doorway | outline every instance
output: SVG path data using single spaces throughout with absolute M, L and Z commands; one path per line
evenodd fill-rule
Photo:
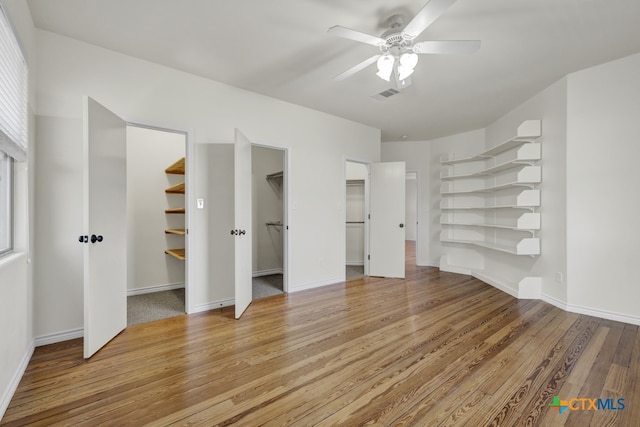
M 285 151 L 281 149 L 253 144 L 251 148 L 252 186 L 252 228 L 253 232 L 252 247 L 252 299 L 255 300 L 284 293 L 286 289 L 285 264 L 286 259 L 285 252 L 286 213 L 285 202 L 286 198 Z
M 414 171 L 409 171 L 406 173 L 405 190 L 406 197 L 405 200 L 405 230 L 406 252 L 405 251 L 406 260 L 416 265 L 417 256 L 416 252 L 417 248 L 418 225 L 418 174 Z
M 186 219 L 185 182 L 186 133 L 134 125 L 127 125 L 127 285 L 127 326 L 185 314 L 185 259 Z
M 346 229 L 345 233 L 346 237 L 345 247 L 346 251 L 345 280 L 348 281 L 357 279 L 365 276 L 366 238 L 366 185 L 368 178 L 368 169 L 366 164 L 350 161 L 346 161 L 345 169 L 346 183 L 346 199 L 345 203 Z

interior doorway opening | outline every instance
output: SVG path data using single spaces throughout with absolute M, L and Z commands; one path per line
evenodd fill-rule
M 414 171 L 406 171 L 405 192 L 406 196 L 405 201 L 405 232 L 406 252 L 405 250 L 406 261 L 417 265 L 417 252 L 418 229 L 419 225 L 418 216 L 418 174 Z
M 127 326 L 180 315 L 186 313 L 186 258 L 185 254 L 187 229 L 186 221 L 185 166 L 187 137 L 185 133 L 130 124 L 127 128 L 127 316 Z
M 252 145 L 251 149 L 252 169 L 252 228 L 253 232 L 252 247 L 252 299 L 254 300 L 280 294 L 286 292 L 286 235 L 286 166 L 285 151 L 277 148 L 258 145 Z
M 366 164 L 350 161 L 346 161 L 345 169 L 346 183 L 346 191 L 345 212 L 346 216 L 345 233 L 346 239 L 345 246 L 346 250 L 345 277 L 347 281 L 357 279 L 363 277 L 367 274 L 365 266 L 366 262 L 366 238 L 367 234 L 366 219 L 366 207 L 367 199 L 366 194 L 368 175 L 368 169 Z

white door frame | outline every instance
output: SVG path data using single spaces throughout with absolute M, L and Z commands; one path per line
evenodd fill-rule
M 345 184 L 347 179 L 346 174 L 346 162 L 362 164 L 366 166 L 367 170 L 367 177 L 365 180 L 364 196 L 365 212 L 365 227 L 364 232 L 365 236 L 364 241 L 364 275 L 369 276 L 369 239 L 370 223 L 369 219 L 370 209 L 369 203 L 370 199 L 370 168 L 371 162 L 366 160 L 357 159 L 349 157 L 344 157 L 343 180 L 341 181 Z M 344 218 L 343 223 L 346 223 L 346 185 L 343 185 L 343 193 L 342 200 L 344 204 L 343 215 L 344 213 Z M 346 227 L 344 227 L 343 244 L 343 258 L 346 266 Z
M 252 141 L 251 145 L 253 146 L 281 151 L 283 154 L 283 182 L 282 186 L 283 196 L 283 222 L 284 226 L 282 227 L 283 237 L 283 292 L 287 293 L 289 289 L 289 276 L 290 256 L 289 247 L 289 220 L 290 216 L 289 207 L 289 174 L 290 166 L 289 151 L 287 147 L 263 143 L 256 143 Z
M 193 130 L 185 130 L 132 121 L 126 121 L 127 126 L 142 128 L 164 132 L 180 134 L 185 136 L 185 156 L 186 160 L 185 181 L 185 206 L 186 210 L 185 219 L 185 229 L 190 230 L 190 224 L 195 224 L 193 217 L 194 213 L 191 205 L 193 185 L 192 185 L 195 163 L 192 153 L 195 153 L 193 134 Z M 185 261 L 185 312 L 188 314 L 194 312 L 193 301 L 193 292 L 190 292 L 190 283 L 192 283 L 192 257 L 187 257 Z M 185 237 L 186 242 L 185 246 L 187 254 L 191 252 L 193 244 L 187 233 Z

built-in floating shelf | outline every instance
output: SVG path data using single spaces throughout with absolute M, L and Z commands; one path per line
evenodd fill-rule
M 462 240 L 442 237 L 440 242 L 450 243 L 454 243 L 470 245 L 486 248 L 515 255 L 524 255 L 535 256 L 540 254 L 540 243 L 539 238 L 525 238 L 513 244 L 513 245 L 499 244 L 486 241 Z
M 171 194 L 184 194 L 185 192 L 185 183 L 181 182 L 165 189 L 165 192 Z
M 186 235 L 187 233 L 186 229 L 166 229 L 165 232 L 167 234 Z
M 186 212 L 186 211 L 185 207 L 180 207 L 178 208 L 170 208 L 165 210 L 165 213 L 168 214 L 185 214 Z
M 441 164 L 445 165 L 449 165 L 487 160 L 492 158 L 499 154 L 517 147 L 534 141 L 541 136 L 541 120 L 527 120 L 520 125 L 517 130 L 517 136 L 497 145 L 494 147 L 476 155 L 467 157 L 457 158 L 451 153 L 441 158 Z
M 172 256 L 178 259 L 183 261 L 186 260 L 186 254 L 185 249 L 167 249 L 166 251 L 165 249 L 165 254 Z
M 183 157 L 165 169 L 165 173 L 170 174 L 177 174 L 184 175 L 185 173 L 185 158 Z

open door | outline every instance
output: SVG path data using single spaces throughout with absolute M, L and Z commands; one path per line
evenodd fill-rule
M 84 228 L 85 234 L 79 238 L 84 243 L 84 358 L 90 357 L 126 327 L 127 318 L 126 299 L 127 276 L 126 237 L 126 122 L 89 97 L 85 97 L 84 104 L 83 178 Z
M 370 171 L 370 208 L 369 275 L 374 276 L 400 278 L 405 278 L 405 162 L 372 163 Z
M 235 133 L 234 160 L 234 186 L 235 200 L 234 204 L 235 228 L 232 232 L 235 239 L 235 318 L 239 319 L 252 300 L 252 207 L 251 142 L 236 128 Z

